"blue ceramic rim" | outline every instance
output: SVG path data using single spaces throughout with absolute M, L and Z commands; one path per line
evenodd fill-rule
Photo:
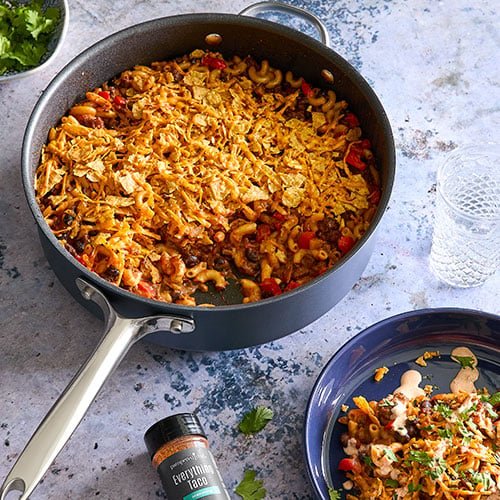
M 440 308 L 427 308 L 404 312 L 381 320 L 360 331 L 339 348 L 329 359 L 321 371 L 311 391 L 306 407 L 303 430 L 303 452 L 306 463 L 308 478 L 316 498 L 321 499 L 321 491 L 311 469 L 311 465 L 308 459 L 310 444 L 308 437 L 308 425 L 310 418 L 312 403 L 319 387 L 323 384 L 323 380 L 327 373 L 335 362 L 339 358 L 354 345 L 361 341 L 366 337 L 372 334 L 373 330 L 377 330 L 386 325 L 423 315 L 442 315 L 449 314 L 468 315 L 485 319 L 500 321 L 500 316 L 493 313 L 485 312 L 479 310 L 451 307 L 442 307 Z

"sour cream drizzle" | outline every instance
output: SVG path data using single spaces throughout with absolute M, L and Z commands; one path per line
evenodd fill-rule
M 410 400 L 425 394 L 425 392 L 422 388 L 418 387 L 422 380 L 422 375 L 416 370 L 408 370 L 402 374 L 400 381 L 400 386 L 393 393 L 400 393 L 407 397 Z
M 476 389 L 474 382 L 479 378 L 479 372 L 476 367 L 478 362 L 476 357 L 471 350 L 466 347 L 456 347 L 451 354 L 451 358 L 458 362 L 454 357 L 470 358 L 472 359 L 471 363 L 472 367 L 468 366 L 462 367 L 450 384 L 451 393 L 457 394 L 460 392 L 475 393 Z

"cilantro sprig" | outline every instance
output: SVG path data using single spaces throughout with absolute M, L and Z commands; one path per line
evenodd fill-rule
M 469 368 L 473 369 L 475 367 L 474 362 L 474 358 L 469 356 L 460 356 L 452 355 L 451 358 L 456 361 L 461 365 L 461 368 Z
M 262 430 L 273 417 L 274 413 L 271 409 L 263 406 L 257 406 L 252 410 L 245 414 L 238 427 L 241 432 L 247 435 L 256 433 Z
M 329 488 L 328 492 L 329 494 L 329 500 L 340 500 L 341 498 L 341 494 L 339 490 L 333 488 Z
M 493 406 L 500 404 L 500 392 L 495 392 L 497 393 L 492 394 L 489 399 L 488 402 Z
M 237 486 L 234 491 L 244 500 L 261 500 L 265 498 L 267 492 L 263 485 L 263 480 L 256 480 L 256 472 L 253 470 L 247 469 L 249 470 L 245 470 L 243 479 Z
M 38 65 L 48 48 L 48 44 L 60 18 L 60 10 L 54 7 L 50 7 L 44 10 L 42 0 L 37 0 L 21 5 L 12 0 L 8 4 L 0 1 L 0 75 L 10 72 L 22 71 Z

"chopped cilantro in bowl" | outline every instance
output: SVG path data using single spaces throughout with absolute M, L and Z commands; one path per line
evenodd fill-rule
M 60 44 L 67 25 L 67 9 L 66 0 L 58 1 L 29 0 L 25 1 L 7 0 L 0 0 L 0 81 L 27 74 L 40 67 L 51 58 Z

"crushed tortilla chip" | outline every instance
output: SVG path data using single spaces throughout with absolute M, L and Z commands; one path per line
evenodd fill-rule
M 389 370 L 390 369 L 385 366 L 384 366 L 376 369 L 374 375 L 374 379 L 376 382 L 380 382 L 389 371 Z

